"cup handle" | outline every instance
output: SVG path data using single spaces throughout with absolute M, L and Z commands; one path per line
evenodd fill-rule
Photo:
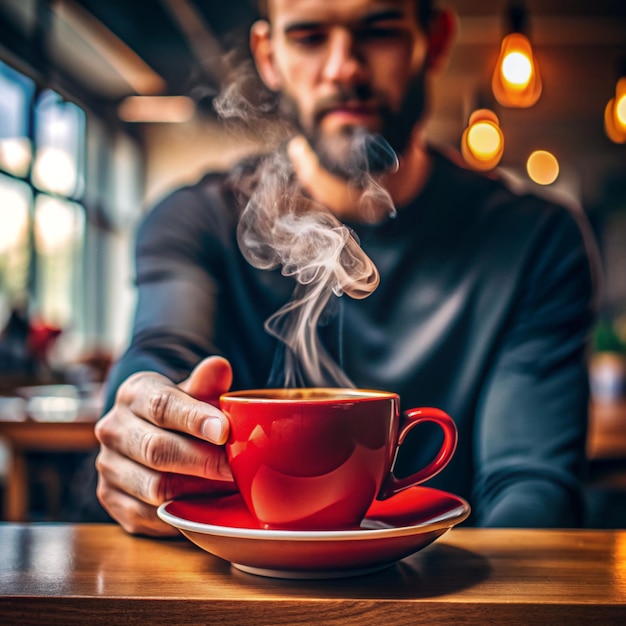
M 440 409 L 428 407 L 410 409 L 403 412 L 396 451 L 396 458 L 400 447 L 409 431 L 420 423 L 429 422 L 434 422 L 442 428 L 444 436 L 444 441 L 435 458 L 430 463 L 420 470 L 402 479 L 398 479 L 393 473 L 393 467 L 379 494 L 376 499 L 384 500 L 409 487 L 420 484 L 435 476 L 448 464 L 455 451 L 458 438 L 458 433 L 455 423 L 449 415 Z

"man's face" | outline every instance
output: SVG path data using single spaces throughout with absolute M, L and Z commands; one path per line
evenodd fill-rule
M 284 113 L 301 129 L 325 166 L 335 173 L 348 177 L 361 166 L 362 158 L 355 164 L 355 140 L 361 142 L 363 134 L 381 134 L 399 154 L 405 150 L 414 126 L 424 113 L 424 70 L 428 39 L 417 21 L 415 0 L 269 0 L 272 61 L 283 100 Z

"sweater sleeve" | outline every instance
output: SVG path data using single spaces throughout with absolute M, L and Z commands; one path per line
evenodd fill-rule
M 208 194 L 199 185 L 178 190 L 158 204 L 148 215 L 140 227 L 136 242 L 136 273 L 137 303 L 130 345 L 113 368 L 107 382 L 106 411 L 112 406 L 117 388 L 130 375 L 139 371 L 153 371 L 162 373 L 176 382 L 182 380 L 201 359 L 208 355 L 218 353 L 212 341 L 220 260 L 220 251 L 225 234 L 224 211 L 217 185 L 207 187 Z
M 527 280 L 521 286 L 517 305 L 511 313 L 477 409 L 474 451 L 476 466 L 473 500 L 478 525 L 496 527 L 568 527 L 581 525 L 584 512 L 581 478 L 584 470 L 588 401 L 587 351 L 595 304 L 595 257 L 585 224 L 569 213 L 555 211 L 545 224 L 528 260 Z

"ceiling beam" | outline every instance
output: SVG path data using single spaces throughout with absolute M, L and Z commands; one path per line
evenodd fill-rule
M 152 95 L 165 93 L 168 89 L 165 80 L 128 46 L 95 17 L 85 9 L 73 0 L 54 0 L 51 5 L 54 14 L 94 49 L 131 87 L 138 95 Z

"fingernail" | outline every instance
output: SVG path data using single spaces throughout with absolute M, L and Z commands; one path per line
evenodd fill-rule
M 211 417 L 204 420 L 202 427 L 202 432 L 205 438 L 214 443 L 219 444 L 223 443 L 224 431 L 222 420 L 216 417 Z

